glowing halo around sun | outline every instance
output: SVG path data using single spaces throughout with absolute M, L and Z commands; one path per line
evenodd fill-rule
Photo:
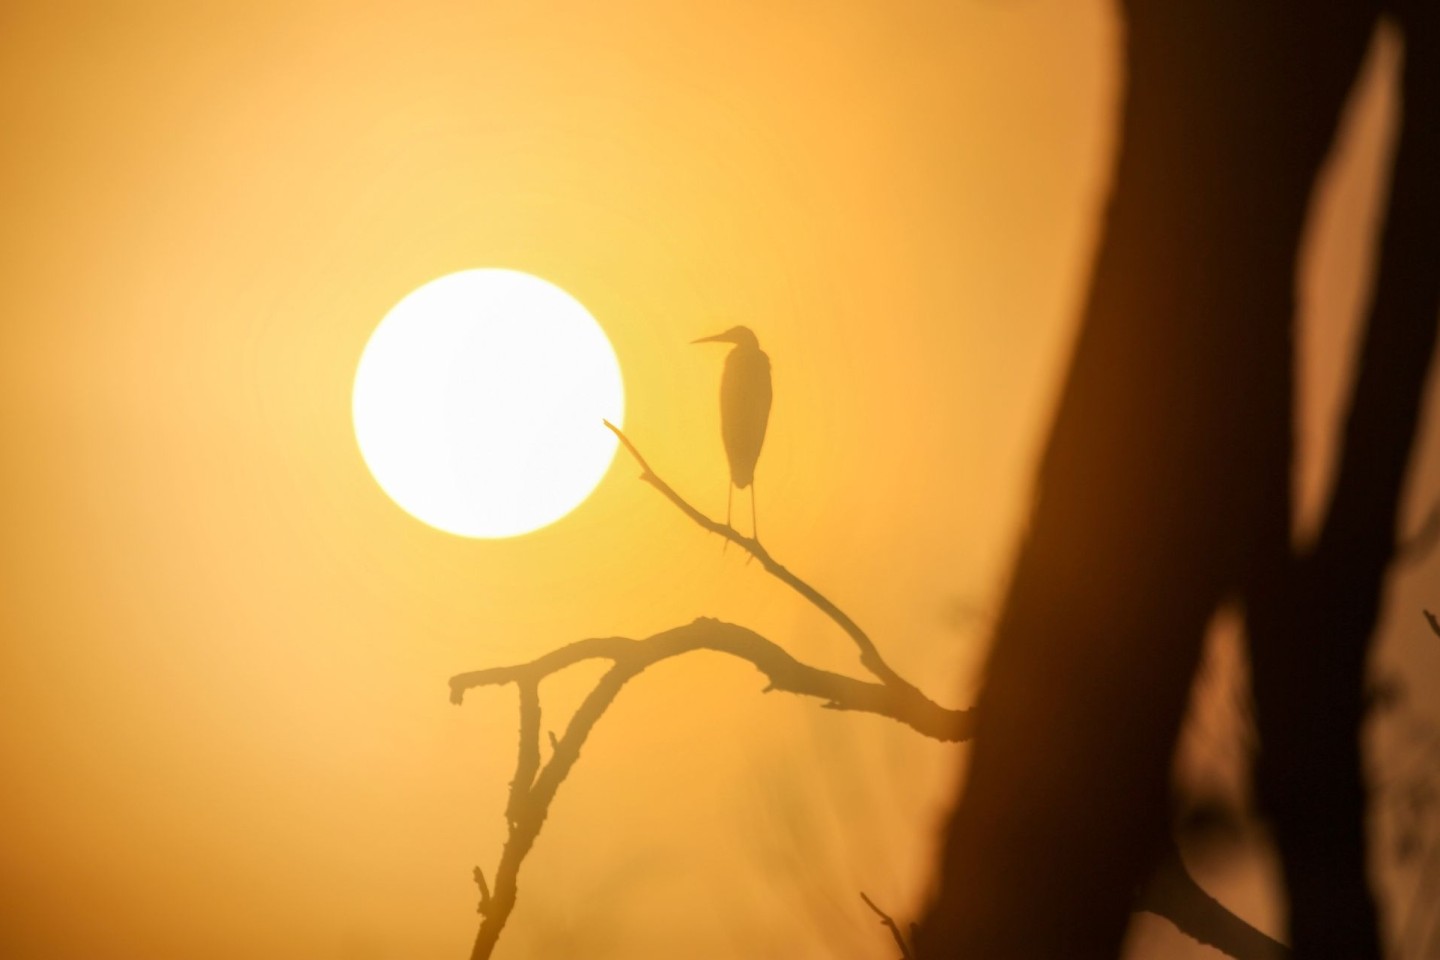
M 584 501 L 599 483 L 614 456 L 618 440 L 601 422 L 623 423 L 624 391 L 618 360 L 602 328 L 577 300 L 546 280 L 510 269 L 474 269 L 442 276 L 412 291 L 385 315 L 365 347 L 355 376 L 352 417 L 362 457 L 381 488 L 404 510 L 433 527 L 466 537 L 503 538 L 530 532 L 562 518 Z

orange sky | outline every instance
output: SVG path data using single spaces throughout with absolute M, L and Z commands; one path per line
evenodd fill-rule
M 464 541 L 418 523 L 385 498 L 362 464 L 350 427 L 350 387 L 361 348 L 385 310 L 421 282 L 469 266 L 508 266 L 544 276 L 580 298 L 608 331 L 627 379 L 627 431 L 667 479 L 709 511 L 722 511 L 725 471 L 715 396 L 720 358 L 687 342 L 740 321 L 755 329 L 774 363 L 776 402 L 758 479 L 767 545 L 861 620 L 899 668 L 957 705 L 972 697 L 985 611 L 996 603 L 1085 278 L 1110 162 L 1120 31 L 1105 3 L 925 3 L 898 13 L 870 3 L 235 3 L 8 3 L 0 12 L 1 223 L 0 471 L 0 783 L 0 952 L 9 957 L 366 959 L 462 956 L 475 929 L 471 866 L 495 861 L 514 746 L 511 692 L 446 703 L 447 676 L 590 635 L 644 635 L 706 613 L 750 625 L 816 663 L 849 671 L 855 658 L 833 626 L 666 505 L 621 457 L 590 501 L 561 523 L 514 541 Z M 646 674 L 601 723 L 526 869 L 502 956 L 639 957 L 885 956 L 890 946 L 853 891 L 904 913 L 923 895 L 928 845 L 964 749 L 938 747 L 875 718 L 840 717 L 760 691 L 750 669 L 700 657 Z M 1300 273 L 1306 311 L 1301 490 L 1318 504 L 1352 322 L 1365 297 L 1377 167 L 1391 137 L 1393 45 L 1380 49 Z M 1440 604 L 1435 557 L 1398 579 L 1383 657 L 1421 674 L 1415 696 L 1440 697 L 1440 654 L 1417 631 L 1421 597 Z M 1440 441 L 1432 419 L 1407 516 L 1416 523 L 1440 487 Z M 1273 923 L 1273 904 L 1247 893 L 1251 915 Z M 581 688 L 558 682 L 553 709 Z

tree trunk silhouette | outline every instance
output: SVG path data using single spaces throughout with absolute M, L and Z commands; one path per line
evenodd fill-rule
M 1314 545 L 1288 560 L 1270 549 L 1277 563 L 1250 592 L 1249 628 L 1258 726 L 1264 746 L 1256 774 L 1260 798 L 1271 819 L 1289 891 L 1292 941 L 1298 956 L 1379 957 L 1373 904 L 1366 881 L 1365 792 L 1358 731 L 1365 714 L 1365 671 L 1370 640 L 1377 624 L 1385 573 L 1397 550 L 1398 509 L 1436 334 L 1436 313 L 1440 298 L 1440 12 L 1432 2 L 1404 11 L 1406 49 L 1402 78 L 1403 120 L 1383 234 L 1372 313 L 1363 342 L 1333 490 L 1321 531 Z
M 1125 93 L 1118 166 L 1081 329 L 1037 479 L 1037 496 L 993 643 L 966 784 L 947 826 L 935 896 L 918 929 L 919 957 L 1114 957 L 1142 885 L 1167 845 L 1170 761 L 1207 624 L 1221 602 L 1238 596 L 1249 610 L 1262 741 L 1261 798 L 1273 819 L 1293 901 L 1292 939 L 1301 955 L 1375 956 L 1378 938 L 1364 873 L 1363 796 L 1357 741 L 1365 654 L 1394 537 L 1394 519 L 1440 307 L 1436 210 L 1434 13 L 1406 10 L 1405 120 L 1377 296 L 1346 433 L 1341 473 L 1320 542 L 1302 557 L 1291 554 L 1292 328 L 1296 255 L 1314 184 L 1381 8 L 1378 4 L 1134 0 L 1126 5 Z

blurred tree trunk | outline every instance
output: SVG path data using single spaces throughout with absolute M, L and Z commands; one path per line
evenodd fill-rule
M 1436 239 L 1424 220 L 1436 190 L 1417 181 L 1419 215 L 1390 215 L 1379 283 L 1405 289 L 1379 295 L 1359 379 L 1344 456 L 1357 478 L 1336 493 L 1316 563 L 1289 552 L 1295 260 L 1315 181 L 1381 8 L 1376 3 L 1247 2 L 1243 0 L 1132 0 L 1126 7 L 1125 92 L 1118 168 L 1080 332 L 1037 480 L 1037 497 L 994 639 L 966 786 L 947 826 L 936 895 L 917 933 L 919 957 L 1114 957 L 1136 897 L 1166 840 L 1172 752 L 1207 624 L 1222 600 L 1241 596 L 1250 610 L 1265 761 L 1261 781 L 1295 898 L 1295 941 L 1312 955 L 1332 935 L 1337 956 L 1375 956 L 1377 935 L 1364 875 L 1363 808 L 1357 742 L 1363 666 L 1435 326 Z M 1406 116 L 1395 194 L 1433 157 L 1434 122 L 1411 129 L 1411 106 L 1435 100 L 1440 88 L 1407 66 Z M 1365 479 L 1367 462 L 1381 459 L 1380 479 Z M 1403 381 L 1394 397 L 1381 387 L 1391 375 Z M 1314 790 L 1333 791 L 1334 797 L 1308 807 Z M 1320 588 L 1326 603 L 1305 608 Z
M 1259 798 L 1271 821 L 1289 892 L 1292 942 L 1297 956 L 1378 957 L 1374 907 L 1366 879 L 1366 790 L 1358 732 L 1365 717 L 1367 655 L 1379 616 L 1385 575 L 1397 548 L 1398 510 L 1435 340 L 1440 293 L 1440 6 L 1429 0 L 1399 12 L 1406 42 L 1401 91 L 1404 112 L 1384 229 L 1371 316 L 1357 361 L 1357 373 L 1327 513 L 1315 542 L 1287 558 L 1282 542 L 1264 551 L 1270 562 L 1246 595 L 1257 723 L 1263 747 L 1256 774 Z

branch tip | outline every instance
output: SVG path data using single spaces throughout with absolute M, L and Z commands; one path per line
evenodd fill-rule
M 896 944 L 900 948 L 903 960 L 913 960 L 914 955 L 895 920 L 875 904 L 864 892 L 860 890 L 860 897 L 871 910 L 876 913 L 881 920 L 882 925 L 889 929 Z M 910 926 L 913 938 L 916 926 L 913 922 Z
M 478 865 L 473 868 L 472 877 L 480 891 L 480 900 L 476 911 L 484 916 L 487 912 L 491 898 L 491 894 L 483 870 Z

